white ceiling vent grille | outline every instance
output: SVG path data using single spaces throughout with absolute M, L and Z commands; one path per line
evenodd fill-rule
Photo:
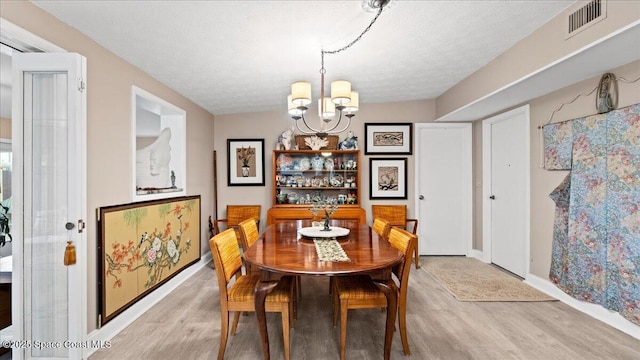
M 606 0 L 593 0 L 591 1 L 580 1 L 570 8 L 568 12 L 565 39 L 567 39 L 584 30 L 594 25 L 598 22 L 606 18 Z

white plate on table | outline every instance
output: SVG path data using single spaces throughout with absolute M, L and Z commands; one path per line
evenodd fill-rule
M 331 231 L 322 231 L 323 227 L 307 227 L 299 229 L 298 231 L 302 236 L 314 238 L 331 238 L 347 236 L 350 232 L 350 229 L 340 227 L 330 226 Z

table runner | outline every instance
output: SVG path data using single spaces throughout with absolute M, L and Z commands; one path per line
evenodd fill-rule
M 337 240 L 333 239 L 329 240 L 323 239 L 319 240 L 317 238 L 314 242 L 315 247 L 318 257 L 321 261 L 344 262 L 350 261 L 342 247 Z

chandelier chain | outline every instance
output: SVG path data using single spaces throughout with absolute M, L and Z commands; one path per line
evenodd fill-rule
M 358 37 L 348 44 L 343 47 L 339 49 L 333 50 L 321 50 L 323 56 L 325 54 L 335 54 L 343 51 L 349 48 L 359 41 L 363 36 L 364 34 L 368 32 L 373 25 L 381 14 L 384 8 L 384 6 L 380 6 L 378 12 L 367 27 Z M 322 55 L 322 60 L 324 63 L 324 58 Z

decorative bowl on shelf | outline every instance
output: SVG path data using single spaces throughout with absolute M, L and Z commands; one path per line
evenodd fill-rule
M 344 180 L 342 176 L 338 174 L 339 175 L 334 175 L 330 180 L 330 185 L 333 187 L 342 187 L 344 183 Z
M 305 170 L 309 170 L 311 167 L 311 162 L 309 158 L 307 157 L 302 157 L 304 158 L 300 159 L 299 164 L 300 170 L 305 171 Z
M 277 159 L 276 163 L 279 169 L 282 170 L 292 169 L 293 165 L 293 161 L 292 157 L 286 154 L 280 154 Z

